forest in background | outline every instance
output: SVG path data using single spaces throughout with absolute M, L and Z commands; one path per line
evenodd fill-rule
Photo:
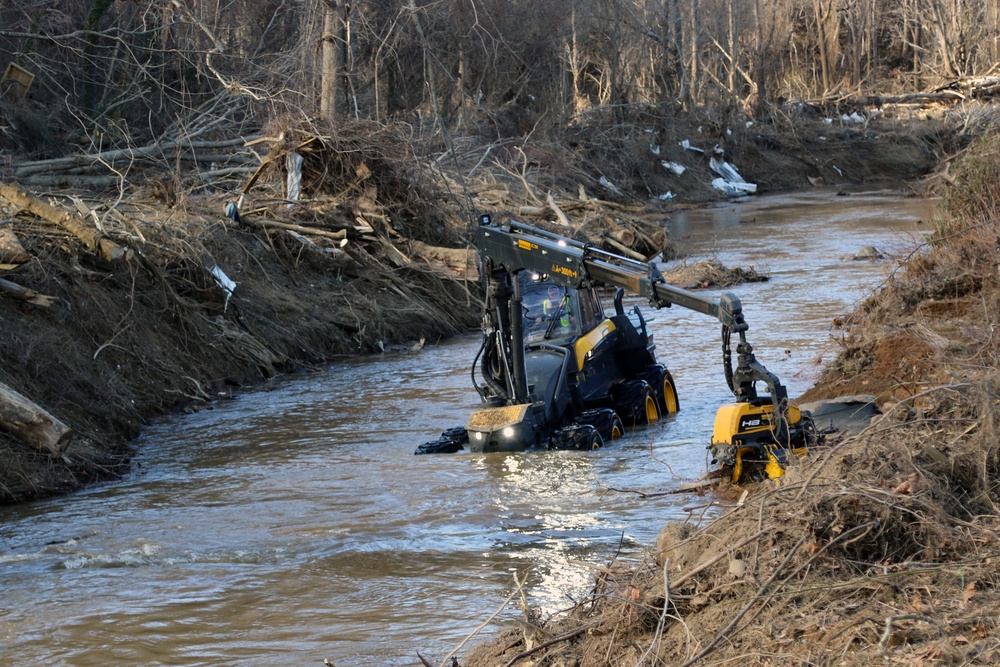
M 826 106 L 849 112 L 858 105 L 915 94 L 959 101 L 994 94 L 1000 80 L 1000 5 L 992 0 L 440 0 L 230 0 L 4 0 L 0 14 L 0 166 L 24 157 L 49 158 L 75 151 L 121 150 L 176 139 L 210 141 L 253 135 L 273 122 L 329 128 L 352 119 L 404 124 L 416 139 L 478 134 L 488 141 L 502 141 L 590 123 L 629 122 L 651 107 L 671 116 L 707 111 L 721 123 L 750 118 L 763 122 L 792 105 Z M 210 178 L 252 169 L 219 160 L 200 169 Z M 161 166 L 182 171 L 182 158 L 164 152 Z

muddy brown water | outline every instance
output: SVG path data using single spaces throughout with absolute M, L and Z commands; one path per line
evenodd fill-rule
M 479 338 L 459 338 L 411 352 L 339 362 L 323 373 L 283 378 L 270 387 L 199 413 L 155 424 L 142 436 L 132 475 L 64 498 L 0 509 L 0 663 L 63 665 L 310 665 L 329 659 L 337 665 L 415 665 L 419 652 L 436 665 L 514 591 L 513 575 L 527 576 L 526 597 L 546 615 L 568 607 L 587 592 L 594 566 L 615 557 L 635 561 L 667 521 L 703 512 L 706 499 L 682 495 L 641 496 L 639 492 L 662 492 L 699 477 L 707 470 L 706 449 L 716 408 L 731 399 L 722 373 L 719 325 L 706 316 L 675 308 L 648 310 L 660 356 L 673 372 L 680 396 L 681 412 L 596 452 L 530 452 L 521 454 L 412 456 L 415 446 L 460 423 L 479 402 L 468 377 Z M 849 311 L 885 274 L 887 263 L 846 260 L 867 245 L 889 254 L 907 252 L 931 226 L 934 202 L 874 192 L 845 195 L 819 191 L 757 198 L 674 215 L 670 233 L 696 260 L 715 256 L 725 264 L 770 271 L 771 281 L 732 288 L 742 301 L 758 358 L 784 381 L 793 397 L 806 390 L 837 349 L 833 318 Z M 512 604 L 476 640 L 520 614 Z

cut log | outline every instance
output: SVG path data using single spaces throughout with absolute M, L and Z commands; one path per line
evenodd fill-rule
M 643 255 L 631 249 L 614 239 L 606 236 L 603 240 L 614 249 L 624 255 L 642 262 L 645 262 L 647 258 Z
M 549 207 L 555 215 L 558 222 L 562 225 L 568 227 L 572 226 L 569 219 L 557 203 L 551 193 L 547 193 L 547 203 Z
M 6 294 L 22 301 L 43 307 L 50 307 L 58 298 L 38 293 L 37 291 L 27 288 L 5 279 L 0 279 L 0 292 Z
M 415 256 L 423 260 L 433 268 L 450 276 L 470 281 L 478 281 L 479 275 L 476 263 L 475 251 L 470 248 L 448 248 L 428 245 L 414 240 L 409 243 L 410 252 Z
M 532 206 L 525 205 L 518 208 L 518 214 L 522 216 L 540 217 L 545 215 L 548 210 L 546 207 Z
M 0 428 L 27 444 L 38 450 L 54 455 L 61 454 L 65 449 L 73 433 L 70 428 L 22 395 L 5 385 L 0 384 Z
M 24 209 L 52 223 L 62 227 L 82 241 L 91 251 L 99 254 L 109 261 L 129 256 L 130 252 L 125 248 L 121 247 L 70 213 L 50 205 L 35 197 L 29 195 L 16 186 L 0 183 L 0 195 Z
M 25 251 L 19 240 L 13 231 L 5 227 L 0 227 L 0 262 L 6 263 L 19 264 L 27 261 L 31 258 Z

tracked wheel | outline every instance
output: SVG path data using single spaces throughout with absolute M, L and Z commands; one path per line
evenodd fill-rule
M 610 408 L 602 408 L 585 411 L 579 414 L 576 421 L 581 424 L 588 424 L 594 427 L 601 436 L 604 442 L 620 438 L 624 435 L 625 431 L 624 425 L 621 419 L 615 410 Z
M 451 453 L 461 451 L 469 441 L 467 429 L 463 427 L 455 427 L 445 430 L 437 440 L 425 443 L 421 445 L 415 450 L 414 454 L 419 455 L 437 453 Z
M 556 430 L 550 438 L 549 448 L 564 450 L 596 450 L 603 446 L 604 442 L 599 432 L 590 424 L 579 424 Z
M 661 364 L 653 364 L 643 369 L 639 374 L 639 378 L 645 381 L 650 385 L 657 400 L 661 415 L 675 414 L 679 409 L 679 401 L 675 383 L 669 371 Z
M 659 419 L 660 413 L 657 399 L 650 385 L 645 380 L 632 380 L 619 383 L 612 388 L 611 393 L 612 399 L 616 409 L 625 424 L 632 425 L 655 422 Z

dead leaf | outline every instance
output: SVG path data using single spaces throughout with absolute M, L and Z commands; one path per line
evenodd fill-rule
M 976 590 L 976 582 L 969 582 L 965 588 L 963 595 L 963 599 L 961 607 L 965 608 L 970 600 L 975 596 Z
M 911 608 L 915 613 L 919 614 L 923 614 L 923 608 L 920 597 L 919 592 L 911 598 L 910 603 Z

